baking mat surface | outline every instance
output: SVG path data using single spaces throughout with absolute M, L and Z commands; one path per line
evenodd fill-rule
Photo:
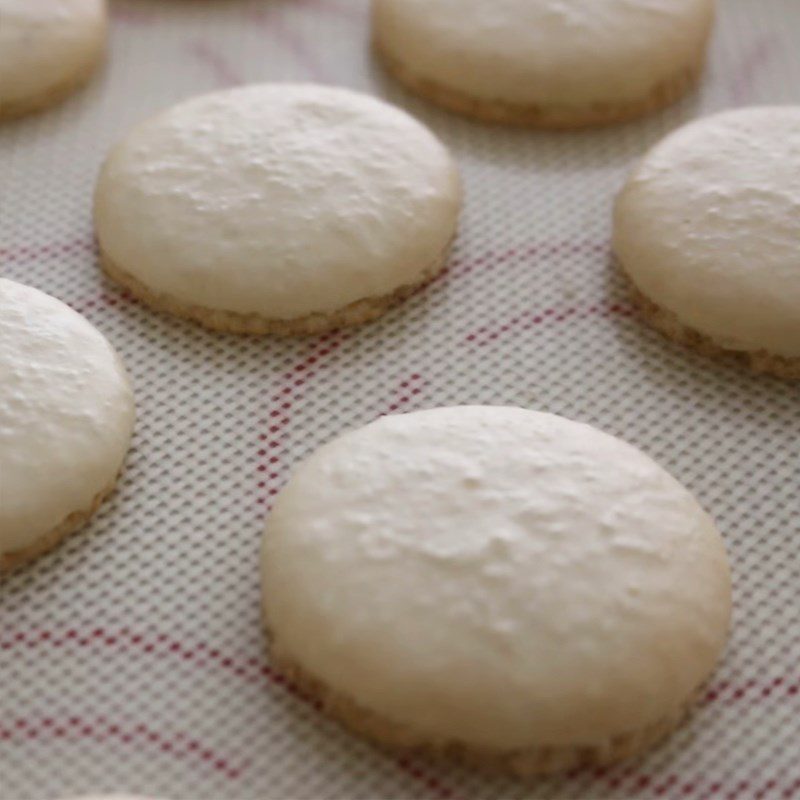
M 800 796 L 800 616 L 799 387 L 696 356 L 639 325 L 608 259 L 611 199 L 637 156 L 666 133 L 695 116 L 740 104 L 800 102 L 800 3 L 795 0 L 723 0 L 709 71 L 700 93 L 644 121 L 595 133 L 545 134 L 482 126 L 440 112 L 384 79 L 369 57 L 366 0 L 129 0 L 114 3 L 110 62 L 88 89 L 55 110 L 0 127 L 0 260 L 2 274 L 51 292 L 84 314 L 108 336 L 129 365 L 138 404 L 138 424 L 124 479 L 90 526 L 49 556 L 0 585 L 0 799 L 40 800 L 116 789 L 172 800 L 488 800 L 534 798 L 774 798 Z M 265 661 L 259 622 L 258 544 L 272 498 L 298 459 L 339 432 L 391 412 L 458 403 L 519 404 L 591 422 L 640 446 L 687 484 L 718 519 L 734 563 L 736 612 L 731 645 L 693 723 L 644 760 L 603 771 L 526 784 L 383 753 L 343 732 L 284 684 Z M 90 218 L 91 188 L 108 146 L 140 119 L 195 93 L 248 81 L 315 80 L 372 92 L 410 110 L 442 136 L 462 165 L 468 197 L 461 231 L 449 270 L 435 284 L 374 325 L 321 339 L 287 341 L 220 336 L 146 310 L 101 277 L 95 261 Z

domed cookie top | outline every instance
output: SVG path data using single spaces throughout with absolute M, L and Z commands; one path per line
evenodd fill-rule
M 0 569 L 10 568 L 46 550 L 84 523 L 113 487 L 129 445 L 134 421 L 133 397 L 122 362 L 104 337 L 83 317 L 55 298 L 13 281 L 0 278 L 0 476 Z
M 739 108 L 702 119 L 679 129 L 654 147 L 637 166 L 617 199 L 614 224 L 614 251 L 621 265 L 642 296 L 647 318 L 671 336 L 708 349 L 743 352 L 755 368 L 800 378 L 800 181 L 800 106 Z
M 240 332 L 311 333 L 373 318 L 441 270 L 456 230 L 462 195 L 456 167 L 445 148 L 429 131 L 404 112 L 375 99 L 346 90 L 313 85 L 271 84 L 245 87 L 191 99 L 138 126 L 113 149 L 100 174 L 95 201 L 96 230 L 106 269 L 148 302 L 216 328 Z
M 618 122 L 650 111 L 676 100 L 700 75 L 714 15 L 714 0 L 373 0 L 373 28 L 375 43 L 391 70 L 415 91 L 454 110 L 492 121 L 548 127 L 571 127 Z
M 0 0 L 0 118 L 21 115 L 48 105 L 62 98 L 91 74 L 104 52 L 107 34 L 106 0 Z
M 726 640 L 730 610 L 730 581 L 724 545 L 712 521 L 688 491 L 639 450 L 596 429 L 551 415 L 513 408 L 459 406 L 385 418 L 323 446 L 298 468 L 276 501 L 264 538 L 262 572 L 265 616 L 278 662 L 353 726 L 386 741 L 418 746 L 451 746 L 520 773 L 621 757 L 644 748 L 677 724 L 696 690 L 712 671 Z

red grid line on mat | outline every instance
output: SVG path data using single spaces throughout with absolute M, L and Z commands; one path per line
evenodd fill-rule
M 636 775 L 635 768 L 629 768 L 618 775 L 608 776 L 606 769 L 596 770 L 593 776 L 599 781 L 603 781 L 610 790 L 615 791 L 626 787 L 639 792 L 647 790 L 649 797 L 692 797 L 706 799 L 719 796 L 725 800 L 739 800 L 744 797 L 748 800 L 770 797 L 794 798 L 800 787 L 800 778 L 787 782 L 782 787 L 776 779 L 767 779 L 762 785 L 746 779 L 727 786 L 718 780 L 694 779 L 684 781 L 679 775 L 671 774 L 659 779 L 649 774 Z M 570 773 L 570 777 L 580 776 L 580 770 Z
M 137 652 L 161 659 L 174 658 L 199 669 L 215 668 L 224 670 L 249 683 L 256 683 L 264 679 L 319 710 L 320 704 L 308 697 L 260 658 L 234 658 L 203 642 L 191 644 L 175 640 L 163 633 L 139 634 L 124 628 L 116 631 L 96 627 L 90 631 L 80 632 L 71 628 L 59 634 L 48 630 L 11 632 L 0 640 L 0 650 L 10 650 L 19 647 L 34 649 L 40 647 L 93 649 L 99 647 L 113 648 L 121 653 Z M 762 685 L 751 679 L 739 685 L 721 682 L 707 693 L 703 701 L 705 706 L 717 700 L 726 704 L 747 699 L 757 702 L 767 696 L 796 697 L 800 692 L 800 681 L 790 682 L 785 678 L 778 677 Z M 655 795 L 662 796 L 671 788 L 681 783 L 678 776 L 669 776 L 656 783 L 656 778 L 649 775 L 636 775 L 634 767 L 620 772 L 597 770 L 593 776 L 615 790 L 634 777 L 643 784 L 642 788 L 651 787 Z M 723 784 L 710 783 L 707 787 L 703 784 L 703 791 L 723 791 Z M 441 785 L 439 796 L 453 798 L 453 791 Z M 682 790 L 687 797 L 694 792 Z M 800 789 L 800 780 L 795 788 Z M 417 773 L 422 771 L 415 767 Z
M 774 55 L 780 44 L 780 39 L 776 33 L 768 33 L 757 39 L 745 52 L 738 65 L 733 71 L 730 81 L 730 87 L 729 91 L 731 100 L 738 105 L 744 104 L 750 99 L 758 77 Z
M 530 310 L 521 313 L 495 329 L 485 326 L 467 335 L 466 340 L 480 347 L 498 339 L 504 334 L 513 331 L 528 331 L 541 325 L 561 323 L 571 319 L 585 319 L 595 317 L 631 316 L 634 312 L 632 308 L 622 304 L 613 303 L 604 306 L 600 305 L 593 305 L 582 307 L 568 307 L 561 309 L 549 308 L 538 312 Z
M 259 419 L 259 428 L 266 430 L 259 434 L 260 448 L 258 452 L 259 462 L 256 469 L 259 475 L 257 503 L 271 508 L 271 500 L 278 492 L 278 483 L 286 467 L 281 460 L 281 449 L 289 439 L 288 428 L 291 422 L 294 406 L 303 398 L 306 384 L 324 368 L 330 356 L 338 350 L 346 339 L 346 334 L 333 333 L 323 336 L 312 344 L 304 356 L 281 376 L 277 390 L 271 399 L 267 419 Z
M 460 796 L 456 794 L 455 790 L 444 784 L 441 780 L 422 769 L 411 757 L 401 756 L 394 759 L 394 763 L 407 775 L 424 784 L 438 800 L 459 800 Z
M 391 414 L 396 413 L 412 402 L 414 398 L 418 396 L 422 393 L 425 382 L 421 375 L 414 373 L 400 383 L 394 391 L 392 395 L 391 401 L 386 412 L 382 412 L 381 417 L 385 414 Z
M 305 74 L 314 81 L 325 82 L 326 75 L 314 51 L 308 47 L 305 41 L 291 26 L 286 23 L 283 10 L 273 9 L 256 9 L 247 14 L 250 21 L 259 26 L 280 45 L 293 56 L 296 62 Z
M 85 236 L 68 240 L 29 245 L 23 245 L 4 248 L 0 248 L 0 262 L 21 264 L 40 259 L 50 259 L 63 256 L 69 256 L 77 254 L 95 254 L 96 250 L 94 241 L 91 236 Z
M 195 39 L 185 43 L 185 50 L 197 61 L 209 70 L 220 88 L 228 88 L 245 83 L 245 79 L 232 64 L 229 59 L 207 41 L 200 39 Z
M 228 758 L 223 756 L 210 747 L 183 733 L 169 735 L 161 733 L 142 724 L 127 727 L 100 717 L 92 721 L 73 716 L 64 719 L 44 718 L 37 720 L 20 718 L 0 721 L 0 742 L 16 743 L 24 741 L 62 739 L 70 741 L 89 740 L 99 743 L 115 740 L 127 745 L 149 745 L 178 760 L 192 759 L 200 761 L 230 780 L 237 780 L 243 773 L 247 765 L 233 765 Z
M 163 633 L 142 634 L 133 632 L 126 628 L 114 631 L 103 628 L 96 628 L 89 631 L 81 631 L 71 628 L 60 634 L 49 630 L 17 631 L 0 640 L 0 650 L 8 651 L 18 647 L 33 649 L 45 646 L 57 649 L 64 648 L 92 649 L 99 646 L 113 649 L 122 654 L 136 652 L 158 658 L 175 658 L 199 668 L 220 668 L 247 682 L 254 683 L 266 678 L 277 685 L 287 685 L 286 680 L 271 669 L 262 658 L 236 659 L 203 642 L 191 644 L 175 640 Z
M 271 667 L 262 659 L 253 658 L 237 659 L 229 656 L 203 642 L 191 644 L 175 640 L 163 633 L 139 634 L 124 628 L 118 631 L 97 628 L 86 632 L 69 629 L 60 634 L 49 630 L 12 632 L 0 640 L 0 650 L 9 650 L 19 647 L 35 648 L 42 647 L 92 649 L 98 647 L 112 648 L 121 653 L 139 652 L 159 659 L 174 658 L 198 668 L 221 668 L 250 683 L 258 682 L 264 679 L 320 712 L 321 704 L 307 695 Z M 408 757 L 398 757 L 393 760 L 402 771 L 427 787 L 438 800 L 457 800 L 455 792 L 447 787 Z M 248 765 L 239 765 L 235 777 L 241 777 Z M 163 742 L 170 742 L 162 736 L 162 749 L 173 750 L 173 745 L 163 748 Z M 0 723 L 0 741 L 4 740 L 2 723 Z M 211 765 L 216 765 L 218 758 Z
M 100 306 L 108 308 L 112 308 L 123 302 L 137 304 L 139 301 L 126 290 L 120 287 L 114 287 L 115 291 L 111 292 L 102 291 L 99 295 L 95 295 L 91 297 L 63 301 L 74 310 L 83 314 Z

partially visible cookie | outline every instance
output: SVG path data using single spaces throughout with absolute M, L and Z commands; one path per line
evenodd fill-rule
M 683 721 L 700 687 L 712 672 L 727 640 L 731 601 L 730 576 L 723 542 L 711 519 L 686 489 L 639 450 L 594 428 L 552 415 L 514 408 L 460 406 L 387 417 L 326 444 L 299 467 L 277 499 L 266 527 L 262 555 L 263 608 L 274 661 L 288 676 L 320 700 L 324 708 L 357 731 L 388 745 L 437 753 L 523 775 L 613 761 L 637 754 L 658 742 Z
M 458 171 L 448 151 L 429 130 L 401 110 L 373 98 L 347 90 L 315 85 L 265 84 L 224 91 L 188 100 L 139 125 L 112 150 L 102 169 L 95 194 L 95 227 L 105 271 L 150 305 L 219 330 L 241 333 L 312 334 L 374 319 L 442 270 L 456 232 L 462 200 Z
M 800 106 L 742 108 L 701 119 L 678 130 L 656 145 L 635 169 L 617 198 L 614 216 L 614 254 L 633 285 L 645 319 L 669 337 L 710 354 L 736 354 L 755 370 L 789 378 L 800 378 L 800 188 Z
M 102 58 L 105 51 L 107 35 L 107 13 L 105 0 L 0 0 L 0 118 L 20 116 L 56 103 L 88 79 Z
M 60 301 L 33 288 L 0 277 L 0 502 L 0 572 L 12 569 L 56 546 L 62 539 L 86 523 L 113 488 L 130 443 L 134 420 L 134 399 L 123 364 L 106 339 L 88 321 Z
M 617 123 L 649 113 L 674 102 L 696 83 L 703 69 L 715 9 L 713 0 L 492 0 L 373 0 L 373 37 L 376 49 L 391 72 L 412 90 L 449 109 L 485 121 L 548 128 L 574 128 Z

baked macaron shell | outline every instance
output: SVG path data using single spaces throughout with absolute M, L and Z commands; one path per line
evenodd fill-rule
M 687 68 L 701 65 L 714 18 L 714 0 L 536 0 L 373 0 L 373 33 L 378 48 L 392 60 L 405 65 L 413 76 L 478 100 L 504 102 L 521 106 L 531 105 L 582 106 L 594 104 L 622 104 L 646 99 L 659 85 Z
M 105 51 L 107 34 L 107 13 L 105 0 L 0 0 L 0 117 L 26 113 L 56 100 L 90 75 Z
M 138 126 L 111 151 L 99 178 L 95 199 L 96 231 L 103 255 L 154 293 L 175 298 L 179 303 L 278 320 L 289 320 L 333 312 L 364 298 L 384 296 L 422 280 L 429 269 L 439 269 L 456 231 L 461 202 L 460 180 L 453 159 L 434 135 L 404 112 L 378 100 L 347 90 L 313 85 L 273 84 L 244 87 L 191 99 Z
M 512 408 L 461 407 L 387 417 L 324 446 L 300 466 L 279 496 L 269 519 L 263 547 L 264 610 L 268 628 L 280 653 L 330 690 L 432 742 L 457 742 L 494 751 L 565 745 L 591 745 L 653 725 L 684 707 L 712 670 L 726 642 L 730 611 L 730 577 L 723 543 L 713 523 L 689 492 L 640 451 L 591 427 L 550 415 Z
M 104 336 L 83 317 L 62 302 L 36 289 L 0 278 L 0 384 L 4 388 L 0 398 L 0 495 L 0 555 L 28 548 L 74 513 L 90 510 L 96 498 L 113 486 L 130 443 L 135 415 L 131 387 L 122 362 Z
M 800 106 L 767 106 L 733 110 L 695 121 L 668 136 L 643 158 L 617 197 L 614 216 L 614 253 L 632 282 L 651 302 L 675 315 L 680 323 L 708 337 L 720 347 L 733 350 L 758 351 L 793 359 L 800 358 L 800 190 L 796 177 L 800 172 Z

